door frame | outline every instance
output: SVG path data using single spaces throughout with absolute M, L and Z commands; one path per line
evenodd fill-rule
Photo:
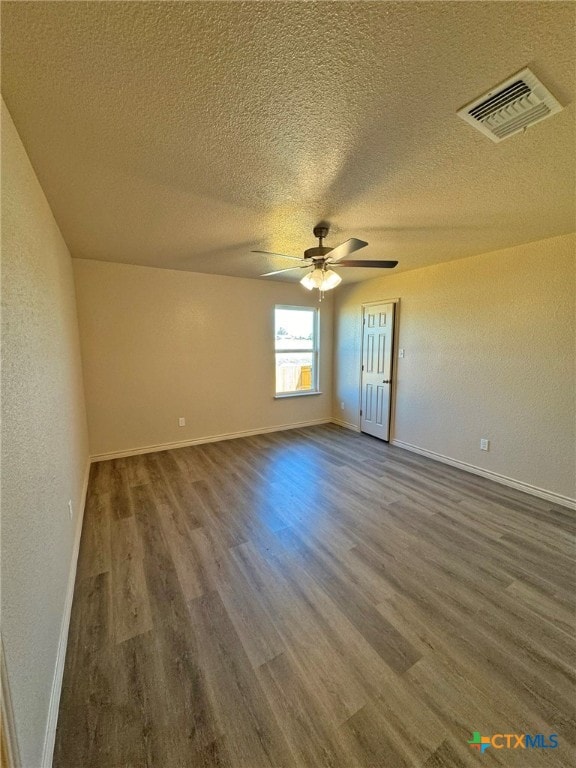
M 16 733 L 10 688 L 8 678 L 4 648 L 1 635 L 0 636 L 0 661 L 1 689 L 2 697 L 0 707 L 1 711 L 0 715 L 1 763 L 1 768 L 21 768 L 21 762 Z
M 394 314 L 393 333 L 391 353 L 391 375 L 389 429 L 388 443 L 392 442 L 394 436 L 395 428 L 396 392 L 396 361 L 398 341 L 398 336 L 400 309 L 400 297 L 376 300 L 362 303 L 360 317 L 360 349 L 359 372 L 359 381 L 358 390 L 359 394 L 358 407 L 358 417 L 359 431 L 361 432 L 362 389 L 362 369 L 364 350 L 364 321 L 367 308 L 381 304 L 394 304 Z

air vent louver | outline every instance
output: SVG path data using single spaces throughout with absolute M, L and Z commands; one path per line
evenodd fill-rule
M 456 113 L 464 120 L 486 135 L 494 142 L 499 142 L 528 127 L 560 111 L 562 107 L 559 103 L 531 71 L 526 68 L 461 109 Z

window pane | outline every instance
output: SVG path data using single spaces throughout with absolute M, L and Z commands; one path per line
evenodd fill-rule
M 292 349 L 310 350 L 313 349 L 314 318 L 315 313 L 314 310 L 302 310 L 276 309 L 275 314 L 275 350 Z
M 314 390 L 313 353 L 300 352 L 294 353 L 286 353 L 280 352 L 276 354 L 276 392 L 292 392 Z

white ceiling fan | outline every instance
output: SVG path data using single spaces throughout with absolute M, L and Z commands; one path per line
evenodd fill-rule
M 321 293 L 334 288 L 341 282 L 342 278 L 332 267 L 338 268 L 345 267 L 394 268 L 398 262 L 389 260 L 346 260 L 347 256 L 369 244 L 364 241 L 353 237 L 334 248 L 323 246 L 323 240 L 327 237 L 329 229 L 328 224 L 319 224 L 313 228 L 313 234 L 319 241 L 319 245 L 306 250 L 303 257 L 299 257 L 257 250 L 251 252 L 275 256 L 303 262 L 300 266 L 267 272 L 260 276 L 265 277 L 299 269 L 307 269 L 308 271 L 300 281 L 303 286 L 310 290 L 317 288 Z

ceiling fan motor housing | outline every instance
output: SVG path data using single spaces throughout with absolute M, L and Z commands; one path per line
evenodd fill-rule
M 322 246 L 318 246 L 307 249 L 304 253 L 304 257 L 307 259 L 317 260 L 320 259 L 324 259 L 333 249 L 328 247 Z
M 317 225 L 313 229 L 314 238 L 315 237 L 319 239 L 323 239 L 327 237 L 329 229 L 328 225 L 322 223 Z

